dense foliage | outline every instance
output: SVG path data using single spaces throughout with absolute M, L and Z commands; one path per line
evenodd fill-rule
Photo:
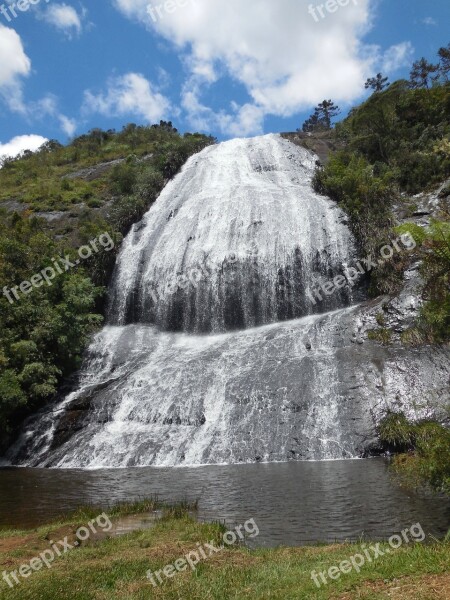
M 395 470 L 399 473 L 407 484 L 415 486 L 428 485 L 437 491 L 441 491 L 450 495 L 450 431 L 444 427 L 436 423 L 428 421 L 422 421 L 415 423 L 409 421 L 403 413 L 389 413 L 382 421 L 379 428 L 380 439 L 387 449 L 400 453 L 395 457 L 393 465 Z
M 350 222 L 360 246 L 360 252 L 366 256 L 372 255 L 399 233 L 392 230 L 395 224 L 393 205 L 415 205 L 411 195 L 433 189 L 450 177 L 450 84 L 448 80 L 448 58 L 450 50 L 443 47 L 439 52 L 441 62 L 430 69 L 420 61 L 414 64 L 410 82 L 402 80 L 396 82 L 383 91 L 380 86 L 372 86 L 375 90 L 371 97 L 359 107 L 352 110 L 344 121 L 336 125 L 335 136 L 342 142 L 344 149 L 332 155 L 327 165 L 317 170 L 314 182 L 315 189 L 339 202 L 350 217 Z M 423 262 L 423 272 L 426 279 L 424 294 L 425 306 L 422 312 L 420 339 L 435 342 L 450 341 L 449 320 L 450 299 L 448 251 L 450 241 L 448 224 L 450 216 L 445 210 L 440 217 L 440 223 L 435 223 L 427 233 L 418 226 L 413 234 L 417 232 L 420 245 L 419 257 Z M 401 285 L 404 269 L 408 264 L 403 257 L 396 255 L 392 260 L 371 272 L 371 289 L 374 295 L 382 293 L 395 293 Z M 442 195 L 448 197 L 450 192 L 447 188 Z M 410 332 L 410 341 L 416 335 Z M 421 77 L 416 73 L 423 69 Z
M 91 334 L 101 324 L 105 286 L 110 276 L 121 239 L 133 223 L 139 221 L 163 188 L 166 181 L 175 175 L 188 158 L 215 140 L 199 134 L 180 136 L 170 123 L 161 122 L 158 126 L 146 127 L 128 125 L 120 132 L 95 130 L 74 140 L 66 147 L 50 141 L 34 154 L 28 152 L 21 158 L 4 160 L 0 175 L 0 289 L 4 291 L 0 298 L 0 449 L 6 445 L 14 429 L 24 416 L 48 402 L 56 392 L 62 380 L 79 368 L 82 355 Z M 49 268 L 55 268 L 55 261 L 66 259 L 74 263 L 78 256 L 77 249 L 104 234 L 108 235 L 115 248 L 97 245 L 98 251 L 75 268 L 63 269 L 55 278 L 16 300 L 9 290 L 9 299 L 5 292 Z
M 450 221 L 445 222 L 434 220 L 428 228 L 424 228 L 412 223 L 408 223 L 396 229 L 400 233 L 410 233 L 418 243 L 417 254 L 422 262 L 421 273 L 425 282 L 424 293 L 425 304 L 422 310 L 420 320 L 415 328 L 407 331 L 404 335 L 405 341 L 414 341 L 418 343 L 435 341 L 442 342 L 450 340 Z

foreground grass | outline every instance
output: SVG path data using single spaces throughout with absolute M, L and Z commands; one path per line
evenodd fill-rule
M 195 572 L 187 571 L 179 573 L 156 588 L 146 578 L 147 570 L 157 571 L 198 549 L 198 545 L 213 541 L 218 546 L 225 530 L 220 524 L 200 524 L 189 516 L 186 507 L 163 510 L 163 517 L 153 528 L 97 542 L 88 542 L 55 560 L 51 569 L 45 568 L 33 574 L 12 589 L 0 579 L 0 598 L 15 600 L 53 600 L 178 599 L 201 600 L 248 599 L 295 600 L 312 598 L 323 599 L 382 599 L 431 600 L 448 598 L 450 544 L 437 542 L 407 545 L 363 567 L 360 573 L 352 572 L 318 590 L 311 578 L 311 570 L 324 571 L 361 551 L 359 544 L 312 547 L 250 550 L 241 546 L 224 549 L 199 564 Z M 69 518 L 31 532 L 3 532 L 0 537 L 0 571 L 12 572 L 50 546 L 49 541 L 72 536 L 79 527 L 98 515 L 98 510 L 84 509 Z M 154 501 L 108 510 L 110 517 L 156 510 L 161 507 Z

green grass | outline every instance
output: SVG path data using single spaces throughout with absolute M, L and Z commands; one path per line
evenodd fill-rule
M 155 497 L 145 499 L 132 502 L 113 503 L 110 505 L 104 505 L 100 508 L 94 505 L 84 505 L 79 507 L 75 510 L 61 515 L 50 521 L 45 526 L 39 527 L 33 531 L 38 532 L 44 529 L 67 526 L 77 524 L 82 525 L 86 522 L 98 516 L 100 512 L 105 511 L 111 519 L 135 515 L 147 514 L 156 511 L 162 511 L 164 514 L 164 518 L 175 518 L 178 516 L 184 516 L 190 512 L 197 510 L 197 502 L 180 501 L 173 505 L 160 501 L 156 495 Z M 0 528 L 0 539 L 15 536 L 21 536 L 29 534 L 29 530 L 3 529 Z
M 368 332 L 368 339 L 373 341 L 377 341 L 385 345 L 389 345 L 391 341 L 393 333 L 392 331 L 386 328 L 382 328 L 377 330 L 372 330 Z
M 229 547 L 201 562 L 195 571 L 184 571 L 155 588 L 146 577 L 147 570 L 157 571 L 198 548 L 198 544 L 213 541 L 217 546 L 225 528 L 219 524 L 200 524 L 187 515 L 186 506 L 168 514 L 151 529 L 84 545 L 73 550 L 54 562 L 51 568 L 35 572 L 12 590 L 0 579 L 0 599 L 23 600 L 120 600 L 157 598 L 200 600 L 248 599 L 295 600 L 312 598 L 323 599 L 339 598 L 346 599 L 417 598 L 423 600 L 443 598 L 448 583 L 449 544 L 445 542 L 406 545 L 362 567 L 359 573 L 354 571 L 318 589 L 311 578 L 311 571 L 325 571 L 361 551 L 360 543 L 328 546 L 250 550 L 242 546 Z M 100 509 L 88 509 L 79 511 L 67 521 L 43 527 L 31 532 L 2 533 L 0 540 L 0 570 L 10 572 L 31 559 L 48 546 L 48 539 L 58 539 L 100 513 Z M 158 504 L 155 500 L 133 506 L 128 505 L 109 510 L 108 515 L 126 515 L 133 511 L 144 512 Z

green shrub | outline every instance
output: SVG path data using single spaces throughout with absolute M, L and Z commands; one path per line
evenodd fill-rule
M 113 193 L 123 195 L 131 194 L 136 180 L 136 170 L 134 164 L 126 162 L 115 166 L 112 171 L 110 178 L 112 185 L 112 189 Z
M 424 421 L 417 423 L 412 423 L 401 413 L 389 413 L 382 421 L 379 426 L 379 433 L 380 441 L 386 446 L 401 454 L 395 457 L 393 467 L 407 484 L 416 487 L 426 485 L 437 491 L 450 495 L 450 431 L 439 424 L 431 421 Z
M 402 451 L 410 449 L 413 447 L 415 438 L 414 433 L 414 428 L 403 413 L 389 413 L 380 423 L 378 431 L 379 437 L 381 442 L 398 451 Z
M 368 332 L 368 339 L 379 342 L 385 345 L 387 345 L 391 342 L 393 333 L 392 331 L 386 328 L 382 328 L 377 330 L 372 330 Z
M 380 176 L 374 175 L 374 168 L 363 156 L 347 151 L 341 151 L 333 154 L 325 167 L 316 171 L 313 182 L 314 189 L 319 193 L 327 195 L 340 204 L 344 211 L 350 216 L 352 229 L 360 245 L 360 249 L 368 255 L 376 251 L 380 243 L 389 232 L 392 222 L 392 217 L 390 207 L 395 197 L 395 192 L 391 183 L 391 173 L 387 170 Z

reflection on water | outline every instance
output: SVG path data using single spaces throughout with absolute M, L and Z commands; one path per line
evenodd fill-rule
M 303 462 L 292 463 L 202 467 L 195 469 L 156 469 L 152 468 L 90 471 L 76 471 L 13 469 L 0 470 L 0 527 L 33 527 L 83 504 L 105 505 L 121 501 L 130 501 L 155 495 L 166 501 L 199 500 L 199 519 L 204 520 L 220 520 L 231 526 L 255 518 L 261 533 L 253 542 L 263 546 L 299 545 L 311 542 L 356 539 L 363 535 L 375 539 L 383 539 L 419 521 L 427 534 L 441 536 L 446 533 L 450 520 L 450 501 L 446 499 L 423 497 L 397 487 L 390 479 L 386 460 L 376 459 L 367 461 Z

